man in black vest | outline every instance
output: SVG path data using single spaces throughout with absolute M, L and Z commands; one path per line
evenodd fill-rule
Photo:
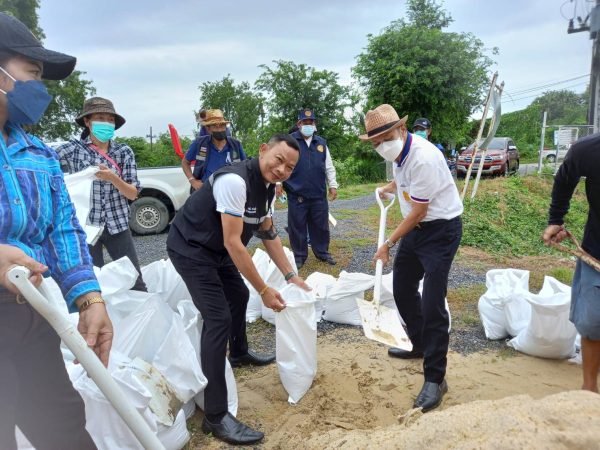
M 224 118 L 222 111 L 218 109 L 204 110 L 204 117 L 201 123 L 208 135 L 201 133 L 192 143 L 185 156 L 182 160 L 182 168 L 191 185 L 191 193 L 201 187 L 212 174 L 224 165 L 245 160 L 246 156 L 240 141 L 231 137 L 228 126 L 230 122 Z M 192 161 L 196 162 L 192 173 L 191 165 Z
M 230 360 L 233 366 L 248 364 L 263 365 L 273 361 L 274 357 L 261 357 L 248 349 L 245 319 L 249 293 L 241 277 L 240 272 L 260 294 L 266 307 L 280 312 L 286 306 L 279 292 L 267 285 L 257 272 L 246 246 L 253 235 L 261 239 L 269 255 L 290 283 L 309 289 L 302 279 L 294 272 L 283 251 L 282 245 L 273 226 L 272 207 L 276 182 L 285 181 L 291 174 L 298 160 L 299 150 L 296 140 L 287 134 L 274 135 L 269 142 L 260 146 L 259 157 L 223 167 L 212 175 L 198 192 L 191 196 L 172 222 L 167 242 L 168 255 L 186 284 L 203 318 L 201 342 L 201 365 L 208 382 L 205 392 L 205 416 L 202 426 L 203 431 L 232 444 L 250 444 L 263 439 L 263 433 L 251 429 L 227 412 L 227 389 L 225 379 L 225 358 L 229 339 Z
M 301 109 L 298 116 L 297 130 L 291 134 L 297 141 L 300 148 L 300 158 L 292 175 L 283 185 L 288 197 L 288 232 L 297 267 L 302 268 L 308 255 L 308 238 L 309 234 L 313 252 L 318 259 L 332 265 L 336 264 L 329 252 L 330 235 L 328 222 L 329 212 L 326 195 L 327 183 L 329 187 L 329 197 L 331 201 L 337 198 L 337 187 L 336 174 L 325 139 L 316 134 L 315 115 L 311 109 Z M 278 186 L 277 191 L 278 197 L 283 194 L 282 186 Z

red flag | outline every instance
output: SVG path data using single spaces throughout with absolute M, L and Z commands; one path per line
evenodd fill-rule
M 172 143 L 175 153 L 182 159 L 184 158 L 184 154 L 181 147 L 181 144 L 178 133 L 176 129 L 172 124 L 168 124 L 168 126 Z

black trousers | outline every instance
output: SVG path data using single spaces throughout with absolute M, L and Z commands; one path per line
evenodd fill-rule
M 200 261 L 188 258 L 168 249 L 169 256 L 175 268 L 185 282 L 194 303 L 202 315 L 203 323 L 201 338 L 201 365 L 208 382 L 204 392 L 205 406 L 205 414 L 215 416 L 226 413 L 228 409 L 227 400 L 227 389 L 225 377 L 225 361 L 228 341 L 231 356 L 236 357 L 246 354 L 248 350 L 246 331 L 246 313 L 249 296 L 249 292 L 238 270 L 228 255 L 219 255 L 206 251 L 206 260 Z
M 393 272 L 393 286 L 394 298 L 399 311 L 407 326 L 408 335 L 414 347 L 424 351 L 424 373 L 425 381 L 441 383 L 445 377 L 449 339 L 449 318 L 445 306 L 449 271 L 462 236 L 462 223 L 460 217 L 449 220 L 438 220 L 420 225 L 402 239 L 394 261 Z M 424 279 L 423 295 L 418 294 L 420 279 Z
M 323 259 L 329 257 L 330 233 L 328 219 L 329 211 L 328 206 L 328 202 L 326 198 L 307 199 L 299 196 L 292 195 L 288 195 L 288 228 L 291 247 L 296 261 L 303 264 L 308 255 L 308 235 L 310 235 L 311 247 L 316 257 Z
M 78 392 L 74 389 L 66 371 L 60 348 L 60 339 L 44 318 L 28 305 L 14 303 L 0 303 L 0 450 L 12 450 L 17 448 L 15 438 L 15 425 L 17 425 L 37 450 L 97 449 L 85 428 L 85 410 L 83 401 Z
M 98 267 L 103 267 L 104 263 L 103 247 L 105 247 L 112 260 L 116 260 L 126 256 L 130 259 L 138 272 L 138 277 L 132 289 L 134 290 L 147 292 L 147 288 L 142 278 L 141 273 L 140 264 L 132 237 L 131 231 L 129 229 L 122 232 L 111 235 L 106 228 L 105 228 L 95 245 L 88 247 L 93 260 L 93 264 Z

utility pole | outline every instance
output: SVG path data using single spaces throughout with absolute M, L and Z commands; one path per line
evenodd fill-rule
M 590 97 L 588 115 L 588 123 L 593 126 L 594 133 L 600 132 L 600 0 L 596 0 L 596 5 L 589 15 L 582 20 L 581 17 L 577 17 L 579 25 L 578 29 L 574 27 L 573 19 L 570 19 L 567 32 L 568 34 L 586 31 L 590 31 L 590 39 L 594 40 L 593 44 L 590 77 Z
M 157 137 L 156 135 L 153 135 L 152 128 L 152 126 L 150 126 L 150 134 L 146 135 L 147 138 L 149 138 L 151 147 L 151 153 L 153 150 L 153 139 Z
M 543 117 L 543 121 L 541 133 L 540 146 L 538 164 L 538 174 L 541 174 L 542 168 L 542 162 L 543 152 L 545 140 L 545 136 L 547 120 L 547 111 L 544 111 Z

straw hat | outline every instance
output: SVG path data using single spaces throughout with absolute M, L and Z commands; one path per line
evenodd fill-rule
M 116 113 L 113 103 L 110 100 L 99 97 L 93 97 L 85 100 L 82 112 L 75 120 L 78 125 L 85 127 L 84 117 L 85 117 L 95 113 L 106 113 L 114 115 L 115 119 L 115 129 L 119 129 L 126 121 L 122 116 Z
M 206 114 L 204 120 L 202 121 L 202 125 L 207 126 L 223 124 L 228 124 L 231 122 L 224 118 L 223 113 L 220 109 L 210 109 L 206 110 Z
M 367 112 L 365 119 L 365 127 L 367 133 L 359 136 L 359 139 L 364 140 L 370 140 L 393 129 L 397 128 L 406 123 L 408 116 L 404 116 L 401 120 L 394 108 L 388 104 L 383 104 Z

